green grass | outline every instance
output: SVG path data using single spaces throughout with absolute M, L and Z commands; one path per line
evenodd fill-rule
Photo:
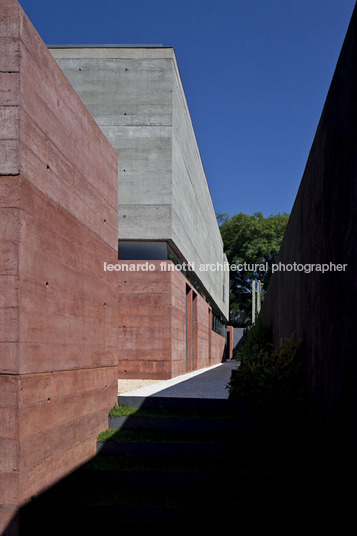
M 109 416 L 112 417 L 133 416 L 131 415 L 137 414 L 138 410 L 136 408 L 128 406 L 123 405 L 119 405 L 112 408 L 113 409 L 109 412 Z
M 202 415 L 202 412 L 200 415 L 197 411 L 187 410 L 179 410 L 153 409 L 144 409 L 140 408 L 138 409 L 133 407 L 122 405 L 118 405 L 120 406 L 116 406 L 110 411 L 109 416 L 114 417 L 120 417 L 124 416 L 127 417 L 131 416 L 138 417 L 165 417 L 169 418 L 174 417 L 198 417 Z
M 207 442 L 227 440 L 231 439 L 229 433 L 219 432 L 210 432 L 198 434 L 190 431 L 156 430 L 154 424 L 152 429 L 135 430 L 125 429 L 108 429 L 100 433 L 97 439 L 102 442 L 108 441 L 123 442 L 121 441 L 144 442 L 195 442 L 200 441 Z M 163 418 L 184 418 L 227 419 L 236 417 L 236 413 L 233 410 L 225 411 L 216 410 L 214 411 L 185 409 L 183 410 L 147 409 L 136 408 L 124 405 L 119 405 L 112 408 L 108 415 L 111 417 L 123 417 L 136 419 L 136 417 Z
M 208 412 L 207 410 L 200 411 L 188 409 L 184 410 L 149 409 L 137 408 L 124 405 L 120 405 L 113 407 L 109 414 L 110 417 L 165 417 L 170 418 L 174 417 L 179 418 L 227 418 L 236 416 L 233 411 L 224 412 L 217 410 Z

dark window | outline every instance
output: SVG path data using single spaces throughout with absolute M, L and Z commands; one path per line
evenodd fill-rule
M 119 240 L 118 247 L 118 258 L 121 260 L 168 260 L 167 242 L 151 241 L 133 241 Z
M 139 240 L 135 241 L 123 240 L 118 240 L 118 260 L 170 260 L 176 264 L 182 265 L 187 262 L 179 256 L 166 241 L 149 241 Z M 182 270 L 181 272 L 187 279 L 201 296 L 212 306 L 211 297 L 202 286 L 197 276 L 194 271 L 188 269 L 187 271 Z M 226 323 L 219 313 L 213 307 L 212 322 L 212 329 L 225 337 L 226 331 Z M 223 294 L 226 292 L 223 284 Z
M 212 314 L 212 330 L 221 335 L 225 337 L 226 335 L 226 325 L 223 319 L 217 314 L 213 311 Z

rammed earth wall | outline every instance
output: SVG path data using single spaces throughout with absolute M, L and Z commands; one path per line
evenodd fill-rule
M 16 0 L 0 0 L 0 125 L 0 207 L 1 211 L 0 260 L 0 421 L 0 529 L 6 526 L 20 505 L 96 453 L 96 434 L 106 426 L 108 409 L 115 404 L 117 390 L 118 343 L 117 302 L 111 274 L 103 272 L 103 260 L 115 263 L 117 256 L 117 215 L 118 205 L 117 156 L 48 51 Z
M 172 261 L 119 261 L 115 264 L 132 268 L 112 272 L 118 281 L 118 322 L 120 326 L 120 358 L 118 364 L 118 378 L 168 379 L 187 372 L 222 362 L 225 355 L 226 338 L 212 331 L 212 319 L 210 306 L 181 272 L 174 269 Z

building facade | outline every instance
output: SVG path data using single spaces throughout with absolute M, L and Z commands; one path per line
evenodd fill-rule
M 226 349 L 226 328 L 229 304 L 229 273 L 214 209 L 191 120 L 175 55 L 174 49 L 157 46 L 65 47 L 49 47 L 52 54 L 97 123 L 119 155 L 119 221 L 118 225 L 119 253 L 118 279 L 121 287 L 119 316 L 121 337 L 119 352 L 119 377 L 167 378 L 223 361 Z M 141 269 L 143 261 L 148 261 L 153 271 Z

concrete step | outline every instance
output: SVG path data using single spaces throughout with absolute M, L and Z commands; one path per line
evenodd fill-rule
M 237 437 L 256 436 L 263 433 L 262 425 L 257 423 L 253 419 L 233 418 L 212 418 L 204 417 L 200 418 L 178 417 L 144 416 L 137 416 L 134 415 L 125 417 L 109 417 L 108 425 L 110 429 L 132 430 L 150 430 L 180 432 L 189 432 L 193 434 L 216 434 L 220 433 L 225 435 L 229 434 Z
M 289 477 L 283 475 L 279 476 L 275 474 L 259 472 L 243 472 L 233 461 L 220 471 L 216 465 L 213 469 L 207 462 L 206 470 L 188 470 L 179 472 L 157 469 L 144 471 L 90 470 L 83 471 L 81 479 L 81 503 L 96 504 L 160 506 L 187 508 L 192 502 L 198 506 L 204 507 L 216 505 L 220 497 L 230 495 L 232 481 L 236 484 L 234 496 L 234 502 L 248 495 L 263 496 L 279 483 L 279 488 L 283 490 Z M 173 467 L 176 460 L 172 459 Z
M 191 465 L 180 473 L 164 469 L 164 462 L 185 465 L 185 459 L 174 451 L 168 458 L 149 456 L 147 451 L 142 452 L 140 460 L 133 453 L 125 456 L 130 470 L 107 470 L 99 469 L 101 463 L 106 462 L 107 457 L 96 456 L 97 467 L 84 466 L 78 471 L 34 501 L 24 517 L 24 524 L 29 530 L 28 534 L 47 534 L 54 529 L 63 528 L 62 534 L 78 534 L 103 535 L 109 531 L 134 530 L 153 528 L 163 530 L 181 529 L 220 530 L 230 526 L 232 518 L 240 530 L 244 521 L 249 523 L 249 534 L 253 530 L 255 520 L 262 519 L 266 530 L 268 520 L 273 528 L 285 516 L 285 521 L 296 523 L 304 517 L 308 522 L 312 514 L 319 519 L 325 515 L 327 500 L 333 501 L 333 507 L 340 496 L 332 493 L 318 474 L 311 478 L 312 471 L 299 471 L 296 463 L 297 457 L 288 455 L 289 463 L 285 471 L 281 456 L 277 455 L 267 471 L 263 472 L 263 459 L 268 465 L 272 455 L 261 446 L 260 452 L 240 456 L 232 449 L 223 457 L 207 456 L 204 464 L 199 449 L 194 457 L 185 457 Z M 151 471 L 140 469 L 145 463 L 149 464 L 155 462 Z M 201 464 L 199 471 L 189 469 L 196 464 Z M 121 455 L 113 459 L 121 463 L 125 457 Z M 324 475 L 327 482 L 330 475 Z M 285 452 L 284 446 L 280 446 L 281 450 Z M 162 462 L 163 470 L 158 468 Z
M 240 401 L 224 399 L 175 398 L 155 396 L 145 397 L 118 396 L 118 404 L 152 412 L 154 415 L 143 416 L 134 414 L 126 417 L 109 417 L 109 429 L 119 431 L 107 441 L 97 441 L 97 452 L 103 455 L 111 455 L 116 456 L 130 454 L 134 455 L 163 456 L 174 454 L 178 456 L 204 456 L 224 457 L 230 452 L 234 451 L 238 455 L 254 453 L 258 450 L 269 449 L 271 445 L 266 441 L 264 425 L 249 414 L 248 405 Z M 168 416 L 166 412 L 177 413 L 177 416 Z M 196 417 L 190 417 L 193 412 Z
M 164 439 L 172 434 L 171 441 L 138 441 L 129 440 L 98 442 L 97 455 L 87 464 L 33 501 L 30 507 L 25 509 L 23 518 L 30 534 L 42 535 L 52 531 L 53 522 L 61 534 L 67 534 L 69 526 L 74 534 L 101 535 L 126 530 L 181 530 L 218 531 L 230 526 L 231 518 L 239 529 L 248 522 L 249 533 L 254 532 L 254 521 L 264 520 L 264 531 L 270 521 L 273 528 L 285 515 L 288 522 L 300 520 L 304 514 L 308 520 L 312 514 L 324 515 L 327 500 L 337 497 L 329 491 L 342 488 L 328 484 L 331 477 L 324 471 L 318 471 L 309 452 L 303 452 L 297 443 L 283 441 L 254 429 L 254 418 L 238 417 L 215 419 L 206 417 L 211 411 L 235 412 L 234 405 L 220 400 L 197 402 L 198 399 L 178 400 L 161 397 L 150 397 L 141 403 L 155 410 L 202 410 L 202 418 L 178 417 L 129 417 L 124 419 L 109 421 L 114 430 L 130 432 L 132 437 L 144 438 L 155 437 L 156 432 Z M 190 440 L 180 441 L 180 435 L 192 435 Z M 238 411 L 247 409 L 238 403 Z M 131 398 L 127 405 L 134 405 Z M 321 510 L 316 506 L 320 500 Z
M 308 526 L 319 529 L 326 518 L 326 505 L 333 514 L 336 510 L 336 504 L 331 504 L 332 499 L 318 497 L 302 501 L 301 497 L 311 496 L 302 489 L 294 490 L 281 489 L 279 493 L 269 493 L 264 489 L 261 494 L 259 487 L 256 492 L 249 490 L 245 493 L 237 493 L 237 484 L 232 482 L 229 490 L 216 489 L 214 495 L 204 494 L 197 498 L 191 496 L 185 505 L 176 506 L 169 504 L 129 504 L 124 502 L 120 504 L 88 504 L 63 500 L 59 503 L 40 502 L 30 510 L 22 513 L 22 525 L 26 529 L 20 534 L 25 535 L 48 536 L 48 534 L 60 534 L 100 536 L 107 534 L 116 534 L 124 530 L 128 530 L 135 535 L 138 530 L 158 530 L 158 534 L 175 529 L 175 532 L 191 530 L 219 534 L 232 528 L 232 524 L 245 534 L 269 530 L 286 532 L 293 522 L 294 526 L 303 532 Z M 339 527 L 345 518 L 338 509 Z M 327 519 L 331 522 L 330 514 Z
M 233 453 L 237 456 L 250 455 L 257 455 L 262 452 L 268 452 L 273 450 L 272 443 L 263 439 L 255 441 L 208 441 L 139 441 L 114 441 L 110 440 L 97 442 L 97 454 L 115 456 L 128 455 L 167 456 L 194 456 L 198 457 L 202 456 L 221 457 L 223 463 L 225 458 Z
M 131 488 L 137 489 L 137 486 L 151 488 L 151 490 L 165 489 L 169 487 L 178 491 L 183 488 L 187 495 L 187 488 L 189 485 L 192 493 L 195 486 L 197 488 L 204 487 L 206 494 L 211 486 L 212 493 L 218 486 L 224 489 L 229 486 L 233 475 L 239 475 L 240 481 L 240 485 L 248 486 L 258 482 L 267 488 L 271 485 L 272 471 L 257 471 L 254 473 L 244 471 L 244 462 L 241 470 L 232 466 L 228 469 L 219 471 L 217 467 L 211 468 L 207 465 L 206 471 L 190 471 L 188 470 L 179 472 L 151 470 L 145 471 L 133 471 L 99 470 L 90 472 L 90 482 L 98 486 L 112 487 L 117 490 L 123 485 L 127 491 Z
M 120 395 L 118 397 L 118 405 L 124 405 L 138 409 L 161 410 L 172 410 L 176 411 L 183 410 L 208 411 L 218 411 L 216 410 L 231 412 L 234 410 L 237 414 L 240 412 L 245 413 L 250 410 L 251 405 L 248 401 L 244 401 L 231 399 L 188 398 L 182 397 L 148 396 L 149 397 L 142 396 Z
M 260 450 L 249 449 L 247 445 L 245 452 L 241 452 L 232 449 L 223 460 L 219 455 L 206 454 L 202 451 L 199 456 L 193 455 L 191 450 L 189 455 L 182 454 L 178 456 L 175 449 L 167 450 L 165 454 L 149 456 L 144 449 L 136 454 L 132 450 L 118 456 L 115 452 L 111 455 L 99 452 L 86 466 L 90 470 L 138 473 L 166 473 L 170 474 L 175 473 L 205 473 L 228 474 L 235 473 L 241 475 L 270 474 L 281 462 L 283 457 L 277 448 L 276 450 L 261 447 Z
M 191 498 L 191 504 L 176 506 L 169 505 L 117 504 L 99 505 L 101 504 L 77 505 L 62 503 L 60 509 L 52 504 L 42 505 L 22 513 L 22 525 L 26 530 L 20 533 L 25 536 L 42 536 L 66 534 L 72 535 L 81 534 L 92 536 L 102 536 L 106 534 L 117 534 L 127 529 L 132 534 L 136 534 L 140 530 L 157 530 L 159 535 L 168 530 L 169 533 L 188 530 L 203 532 L 207 531 L 221 533 L 223 528 L 229 528 L 232 521 L 239 523 L 240 529 L 245 524 L 249 525 L 249 531 L 254 530 L 256 520 L 264 518 L 264 529 L 272 516 L 267 509 L 252 499 L 238 502 L 234 500 L 233 492 L 231 497 L 220 497 L 221 490 L 217 490 L 213 500 L 207 501 L 207 505 L 197 504 L 196 498 Z M 278 518 L 285 516 L 283 511 Z M 276 519 L 277 512 L 273 511 Z

